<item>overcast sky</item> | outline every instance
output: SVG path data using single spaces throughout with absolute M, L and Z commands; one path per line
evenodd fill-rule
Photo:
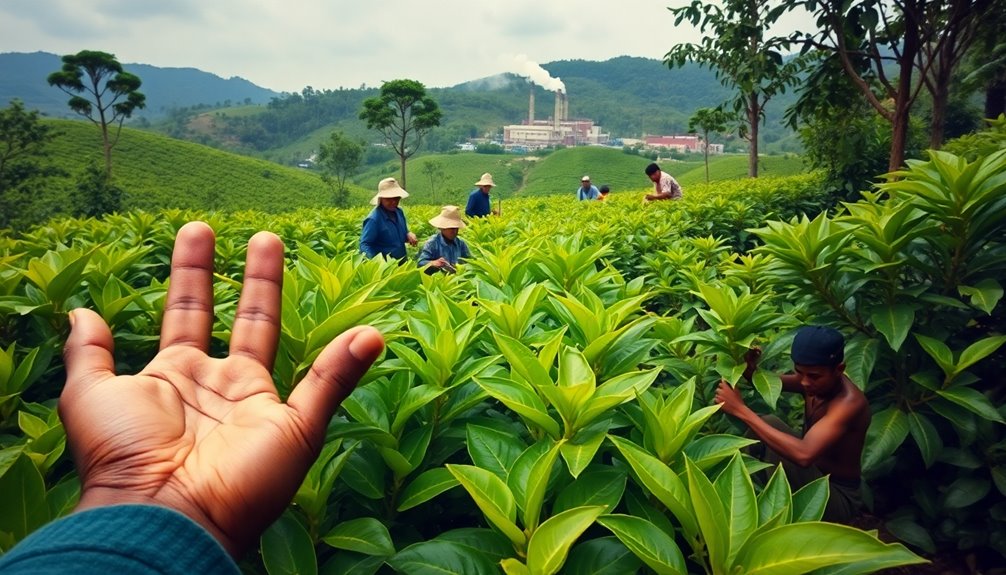
M 698 31 L 685 26 L 676 29 L 667 6 L 685 5 L 686 0 L 323 0 L 0 0 L 0 52 L 50 52 L 62 55 L 86 49 L 114 53 L 121 63 L 141 63 L 164 67 L 192 67 L 227 78 L 238 75 L 270 90 L 299 92 L 306 86 L 323 89 L 380 85 L 384 81 L 401 78 L 417 79 L 430 87 L 444 87 L 504 72 L 518 72 L 525 61 L 541 63 L 570 59 L 603 60 L 622 55 L 660 59 L 675 43 L 699 41 Z

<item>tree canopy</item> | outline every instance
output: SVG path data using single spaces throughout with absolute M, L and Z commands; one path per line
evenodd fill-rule
M 72 111 L 90 120 L 101 129 L 106 177 L 110 177 L 112 168 L 111 151 L 118 140 L 122 124 L 136 109 L 145 107 L 145 96 L 138 90 L 142 83 L 139 77 L 124 71 L 122 67 L 113 54 L 99 51 L 82 50 L 76 54 L 62 56 L 62 69 L 49 75 L 46 82 L 71 95 L 68 104 Z M 114 136 L 109 133 L 109 126 L 117 126 Z
M 379 131 L 387 143 L 396 151 L 401 163 L 400 185 L 406 187 L 406 160 L 418 151 L 426 134 L 434 127 L 440 125 L 442 113 L 436 101 L 427 95 L 425 86 L 416 80 L 400 79 L 384 83 L 381 88 L 380 95 L 364 101 L 359 117 L 366 122 L 368 128 Z

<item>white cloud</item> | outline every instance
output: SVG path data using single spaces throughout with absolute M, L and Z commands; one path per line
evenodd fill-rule
M 566 59 L 602 60 L 621 55 L 661 58 L 674 43 L 699 40 L 694 29 L 673 29 L 673 18 L 663 0 L 552 0 L 547 2 L 527 0 L 442 0 L 425 3 L 403 0 L 360 2 L 320 0 L 162 0 L 150 3 L 133 0 L 3 0 L 0 4 L 0 52 L 46 51 L 64 55 L 88 48 L 114 53 L 121 62 L 177 67 L 194 67 L 226 77 L 240 76 L 273 90 L 298 91 L 309 85 L 317 89 L 381 85 L 382 81 L 406 77 L 434 86 L 447 86 L 508 71 L 513 54 L 523 54 L 537 64 Z

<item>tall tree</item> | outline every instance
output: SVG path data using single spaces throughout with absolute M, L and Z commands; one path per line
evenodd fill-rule
M 364 143 L 360 141 L 355 141 L 348 137 L 340 131 L 331 132 L 328 141 L 321 144 L 318 156 L 318 164 L 322 170 L 322 180 L 333 187 L 333 204 L 339 207 L 347 207 L 349 194 L 346 181 L 356 173 L 362 163 L 364 154 Z
M 845 2 L 812 0 L 784 0 L 791 8 L 804 7 L 816 16 L 817 30 L 804 31 L 804 49 L 822 52 L 820 73 L 811 74 L 811 78 L 823 79 L 835 70 L 841 70 L 872 106 L 891 126 L 892 132 L 888 169 L 893 170 L 900 168 L 905 158 L 912 108 L 922 90 L 927 89 L 934 99 L 930 130 L 930 145 L 937 148 L 942 142 L 945 116 L 951 80 L 967 49 L 987 29 L 995 26 L 996 19 L 987 17 L 987 11 L 993 6 L 1002 4 L 1002 0 L 850 0 Z M 804 93 L 826 98 L 830 95 L 809 84 Z
M 771 98 L 797 83 L 804 64 L 803 58 L 783 58 L 794 43 L 794 36 L 770 36 L 768 31 L 786 11 L 784 7 L 757 0 L 725 0 L 715 3 L 695 0 L 687 6 L 669 9 L 675 16 L 675 26 L 679 25 L 684 21 L 698 27 L 704 38 L 699 44 L 686 43 L 673 46 L 663 60 L 671 68 L 682 67 L 689 61 L 711 68 L 724 86 L 736 91 L 734 99 L 725 104 L 738 113 L 744 115 L 746 127 L 740 135 L 749 141 L 749 157 L 748 176 L 757 178 L 759 128 L 764 118 L 764 107 Z
M 442 161 L 434 159 L 428 159 L 423 165 L 421 169 L 422 173 L 427 177 L 430 183 L 431 194 L 435 196 L 436 192 L 437 184 L 444 181 L 449 178 L 445 172 L 444 165 Z
M 72 111 L 88 119 L 98 127 L 101 132 L 105 164 L 105 177 L 110 178 L 112 170 L 112 149 L 118 140 L 124 120 L 130 117 L 135 110 L 145 108 L 145 96 L 138 91 L 142 82 L 139 77 L 125 71 L 113 55 L 105 52 L 84 50 L 72 55 L 62 56 L 62 69 L 49 75 L 47 79 L 49 85 L 57 87 L 71 96 L 68 104 Z M 110 126 L 115 126 L 115 134 L 110 134 Z
M 63 175 L 63 172 L 47 164 L 47 146 L 58 135 L 51 126 L 41 123 L 37 111 L 26 111 L 22 102 L 13 99 L 8 107 L 0 110 L 0 229 L 11 226 L 20 227 L 36 222 L 33 216 L 40 215 L 30 208 L 40 186 L 49 177 Z
M 705 170 L 705 177 L 707 184 L 709 181 L 709 136 L 711 132 L 716 133 L 724 133 L 727 129 L 727 123 L 731 120 L 730 116 L 718 108 L 699 108 L 692 116 L 689 120 L 688 131 L 692 133 L 701 131 L 703 136 L 703 143 Z
M 425 86 L 418 81 L 407 79 L 400 79 L 387 82 L 382 85 L 379 96 L 369 98 L 363 102 L 363 109 L 359 115 L 360 119 L 365 120 L 368 128 L 379 131 L 398 156 L 401 163 L 400 185 L 405 189 L 406 183 L 406 160 L 417 152 L 422 143 L 423 137 L 434 127 L 440 125 L 442 113 L 436 101 L 427 95 Z

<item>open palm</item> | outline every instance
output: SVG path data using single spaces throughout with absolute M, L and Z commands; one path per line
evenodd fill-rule
M 374 328 L 362 327 L 348 331 L 328 345 L 284 404 L 278 397 L 270 375 L 279 336 L 283 243 L 273 234 L 259 233 L 250 241 L 244 283 L 226 359 L 207 356 L 213 319 L 212 274 L 214 236 L 206 224 L 194 223 L 182 227 L 176 240 L 159 353 L 137 376 L 115 376 L 111 332 L 99 315 L 83 309 L 72 312 L 72 331 L 66 346 L 67 382 L 60 400 L 60 410 L 83 485 L 79 510 L 116 503 L 140 503 L 166 506 L 182 512 L 211 532 L 233 556 L 240 555 L 285 508 L 320 450 L 330 416 L 383 349 L 383 339 Z

